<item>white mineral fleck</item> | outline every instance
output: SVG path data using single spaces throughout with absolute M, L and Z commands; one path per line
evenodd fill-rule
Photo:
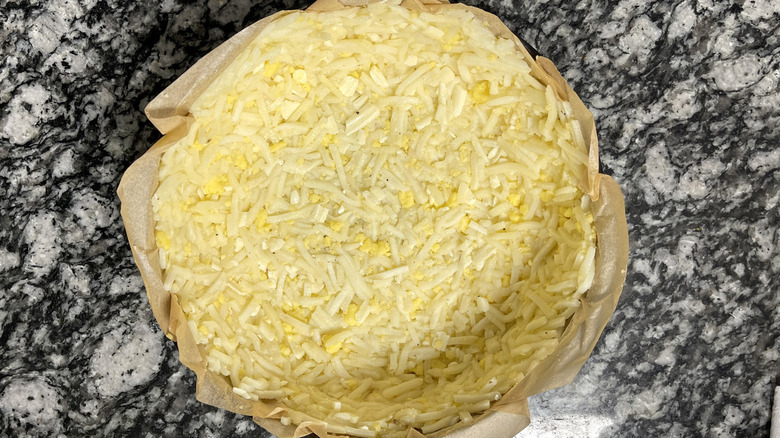
M 37 84 L 27 85 L 20 87 L 16 94 L 11 100 L 8 105 L 9 114 L 2 128 L 2 132 L 13 144 L 24 144 L 37 137 L 40 132 L 38 125 L 45 120 L 45 104 L 51 95 L 42 85 Z
M 60 431 L 62 427 L 59 419 L 60 413 L 63 409 L 60 401 L 60 397 L 55 388 L 49 384 L 41 377 L 37 377 L 31 380 L 19 377 L 13 380 L 8 384 L 0 397 L 0 410 L 7 419 L 14 418 L 23 425 L 28 425 L 39 430 L 35 431 L 40 433 L 44 429 L 55 433 Z
M 54 268 L 62 250 L 60 242 L 60 229 L 56 222 L 55 215 L 51 212 L 40 212 L 31 217 L 24 231 L 24 240 L 28 245 L 28 253 L 24 262 L 24 270 L 32 274 L 37 277 L 42 276 L 48 273 Z
M 756 83 L 763 77 L 764 61 L 760 59 L 754 54 L 749 54 L 739 58 L 715 62 L 709 74 L 713 79 L 717 87 L 724 91 L 737 91 Z
M 152 379 L 159 370 L 164 357 L 163 352 L 162 335 L 145 324 L 138 324 L 131 333 L 124 333 L 123 326 L 112 331 L 105 336 L 93 354 L 90 364 L 90 374 L 94 377 L 92 389 L 102 397 L 113 397 L 130 390 L 134 387 L 145 383 Z
M 646 169 L 649 182 L 655 190 L 666 197 L 670 196 L 676 187 L 675 168 L 669 160 L 668 156 L 668 152 L 664 144 L 658 144 L 648 149 L 646 153 Z
M 11 252 L 4 248 L 0 248 L 0 272 L 3 272 L 19 266 L 20 262 L 19 254 Z
M 647 57 L 663 33 L 659 27 L 644 14 L 634 20 L 632 25 L 628 32 L 620 38 L 618 45 L 623 51 L 633 54 L 637 54 L 640 58 Z
M 687 1 L 677 6 L 675 9 L 670 23 L 667 32 L 668 37 L 673 39 L 683 37 L 689 34 L 696 22 L 696 15 L 694 9 Z
M 84 11 L 79 1 L 59 1 L 57 2 L 51 2 L 46 10 L 36 17 L 29 29 L 28 33 L 28 37 L 33 49 L 45 55 L 50 54 L 61 44 L 62 38 L 68 31 L 72 22 L 83 15 Z
M 763 21 L 765 25 L 769 23 L 769 19 L 776 14 L 780 14 L 780 3 L 776 0 L 748 0 L 743 3 L 741 15 L 751 21 L 758 22 Z

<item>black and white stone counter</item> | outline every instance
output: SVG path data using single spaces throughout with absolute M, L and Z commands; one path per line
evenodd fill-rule
M 773 0 L 677 0 L 567 1 L 468 1 L 500 16 L 513 30 L 553 60 L 597 118 L 603 172 L 617 179 L 625 192 L 631 244 L 629 271 L 621 302 L 593 354 L 573 384 L 532 398 L 533 424 L 519 437 L 768 436 L 771 395 L 780 365 L 780 90 L 780 2 Z M 115 192 L 122 172 L 160 136 L 142 114 L 147 102 L 207 52 L 244 27 L 277 10 L 305 7 L 300 1 L 185 0 L 5 0 L 0 3 L 0 265 L 0 436 L 197 436 L 202 437 L 269 436 L 250 420 L 195 401 L 195 376 L 178 362 L 175 344 L 165 338 L 154 321 L 124 234 Z

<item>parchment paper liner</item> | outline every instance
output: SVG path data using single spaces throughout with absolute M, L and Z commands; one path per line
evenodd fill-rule
M 609 176 L 598 174 L 598 146 L 593 116 L 562 77 L 549 59 L 540 56 L 534 59 L 511 31 L 495 16 L 479 9 L 463 5 L 442 3 L 435 0 L 406 0 L 401 4 L 407 8 L 434 13 L 444 8 L 467 8 L 497 35 L 514 41 L 532 68 L 532 74 L 543 83 L 552 85 L 559 97 L 570 102 L 576 119 L 580 121 L 584 139 L 589 142 L 589 167 L 582 187 L 594 200 L 595 227 L 597 234 L 596 273 L 592 287 L 582 300 L 582 307 L 571 318 L 555 350 L 488 410 L 468 426 L 461 423 L 428 436 L 434 438 L 446 436 L 450 438 L 513 437 L 531 422 L 526 397 L 571 383 L 587 359 L 617 305 L 625 277 L 628 257 L 628 239 L 623 197 L 618 185 Z M 178 343 L 180 361 L 197 374 L 196 397 L 199 401 L 240 414 L 252 416 L 255 422 L 281 438 L 297 438 L 312 433 L 324 438 L 336 436 L 327 434 L 323 424 L 314 422 L 285 426 L 278 420 L 285 409 L 279 401 L 250 401 L 235 395 L 227 378 L 206 370 L 204 348 L 195 343 L 177 299 L 163 289 L 155 237 L 151 198 L 158 184 L 157 176 L 161 154 L 185 134 L 190 122 L 189 107 L 220 73 L 271 21 L 293 11 L 282 11 L 259 21 L 237 34 L 205 56 L 153 100 L 146 108 L 146 115 L 164 136 L 125 171 L 117 192 L 122 202 L 121 213 L 134 257 L 142 276 L 153 313 L 166 336 Z M 308 11 L 327 11 L 368 4 L 375 0 L 317 0 Z M 407 438 L 426 436 L 410 428 Z

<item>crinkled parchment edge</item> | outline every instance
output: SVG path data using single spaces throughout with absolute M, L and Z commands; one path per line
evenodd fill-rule
M 570 383 L 588 358 L 617 304 L 625 278 L 628 256 L 628 238 L 623 197 L 619 187 L 611 177 L 598 173 L 598 144 L 593 116 L 563 78 L 549 59 L 540 56 L 533 58 L 520 41 L 496 16 L 476 8 L 458 4 L 441 3 L 435 0 L 405 0 L 401 5 L 411 9 L 435 13 L 445 8 L 467 9 L 484 22 L 496 35 L 513 40 L 532 68 L 532 74 L 541 82 L 552 86 L 560 98 L 569 101 L 582 130 L 583 137 L 589 144 L 589 166 L 581 187 L 594 201 L 594 216 L 598 242 L 594 283 L 582 300 L 582 306 L 571 318 L 555 350 L 488 410 L 468 425 L 460 423 L 429 435 L 433 438 L 513 437 L 531 422 L 526 398 L 532 395 Z M 146 115 L 164 136 L 127 169 L 117 190 L 122 203 L 121 212 L 134 258 L 143 278 L 150 304 L 160 327 L 167 336 L 178 343 L 180 361 L 197 374 L 196 398 L 202 402 L 237 413 L 252 416 L 255 422 L 281 438 L 297 438 L 313 433 L 323 438 L 337 436 L 327 433 L 322 423 L 314 422 L 285 426 L 279 420 L 286 408 L 278 401 L 250 401 L 235 395 L 227 378 L 206 370 L 204 347 L 196 345 L 176 296 L 164 291 L 155 238 L 151 200 L 158 183 L 157 174 L 162 153 L 185 134 L 191 121 L 188 110 L 194 101 L 243 49 L 272 21 L 294 11 L 282 11 L 263 19 L 243 30 L 205 56 L 154 99 L 146 108 Z M 317 0 L 308 11 L 327 11 L 364 5 L 376 0 Z M 410 429 L 406 438 L 426 437 L 415 429 Z

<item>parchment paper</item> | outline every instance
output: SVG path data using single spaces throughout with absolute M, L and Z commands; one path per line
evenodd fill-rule
M 618 185 L 609 176 L 598 174 L 598 144 L 593 116 L 562 77 L 549 59 L 540 56 L 534 59 L 511 31 L 495 16 L 479 9 L 463 5 L 442 3 L 435 0 L 404 0 L 402 7 L 434 13 L 444 8 L 459 8 L 469 10 L 499 36 L 513 40 L 532 68 L 532 74 L 544 84 L 550 84 L 559 97 L 571 103 L 575 118 L 579 120 L 584 138 L 589 144 L 589 163 L 587 175 L 582 175 L 582 189 L 594 199 L 595 230 L 597 234 L 596 273 L 593 284 L 582 300 L 582 306 L 571 318 L 556 349 L 521 381 L 470 425 L 460 423 L 428 436 L 455 438 L 512 437 L 529 424 L 530 418 L 527 402 L 529 396 L 570 383 L 588 358 L 617 304 L 625 278 L 628 256 L 628 239 L 623 197 Z M 117 192 L 122 202 L 121 213 L 134 257 L 142 276 L 153 313 L 165 335 L 178 343 L 181 362 L 197 374 L 196 398 L 202 402 L 240 414 L 251 415 L 256 423 L 281 438 L 297 438 L 312 433 L 324 438 L 337 436 L 326 433 L 324 424 L 313 422 L 284 426 L 279 420 L 285 409 L 279 401 L 251 401 L 235 395 L 227 378 L 206 370 L 204 348 L 195 343 L 177 298 L 164 290 L 155 239 L 151 198 L 158 185 L 158 171 L 161 155 L 187 132 L 190 123 L 189 110 L 191 104 L 248 44 L 273 20 L 290 13 L 283 11 L 263 19 L 240 32 L 205 56 L 146 106 L 146 115 L 164 136 L 125 171 Z M 318 0 L 307 10 L 326 11 L 368 4 L 374 0 Z M 426 437 L 418 431 L 410 429 L 406 438 Z

